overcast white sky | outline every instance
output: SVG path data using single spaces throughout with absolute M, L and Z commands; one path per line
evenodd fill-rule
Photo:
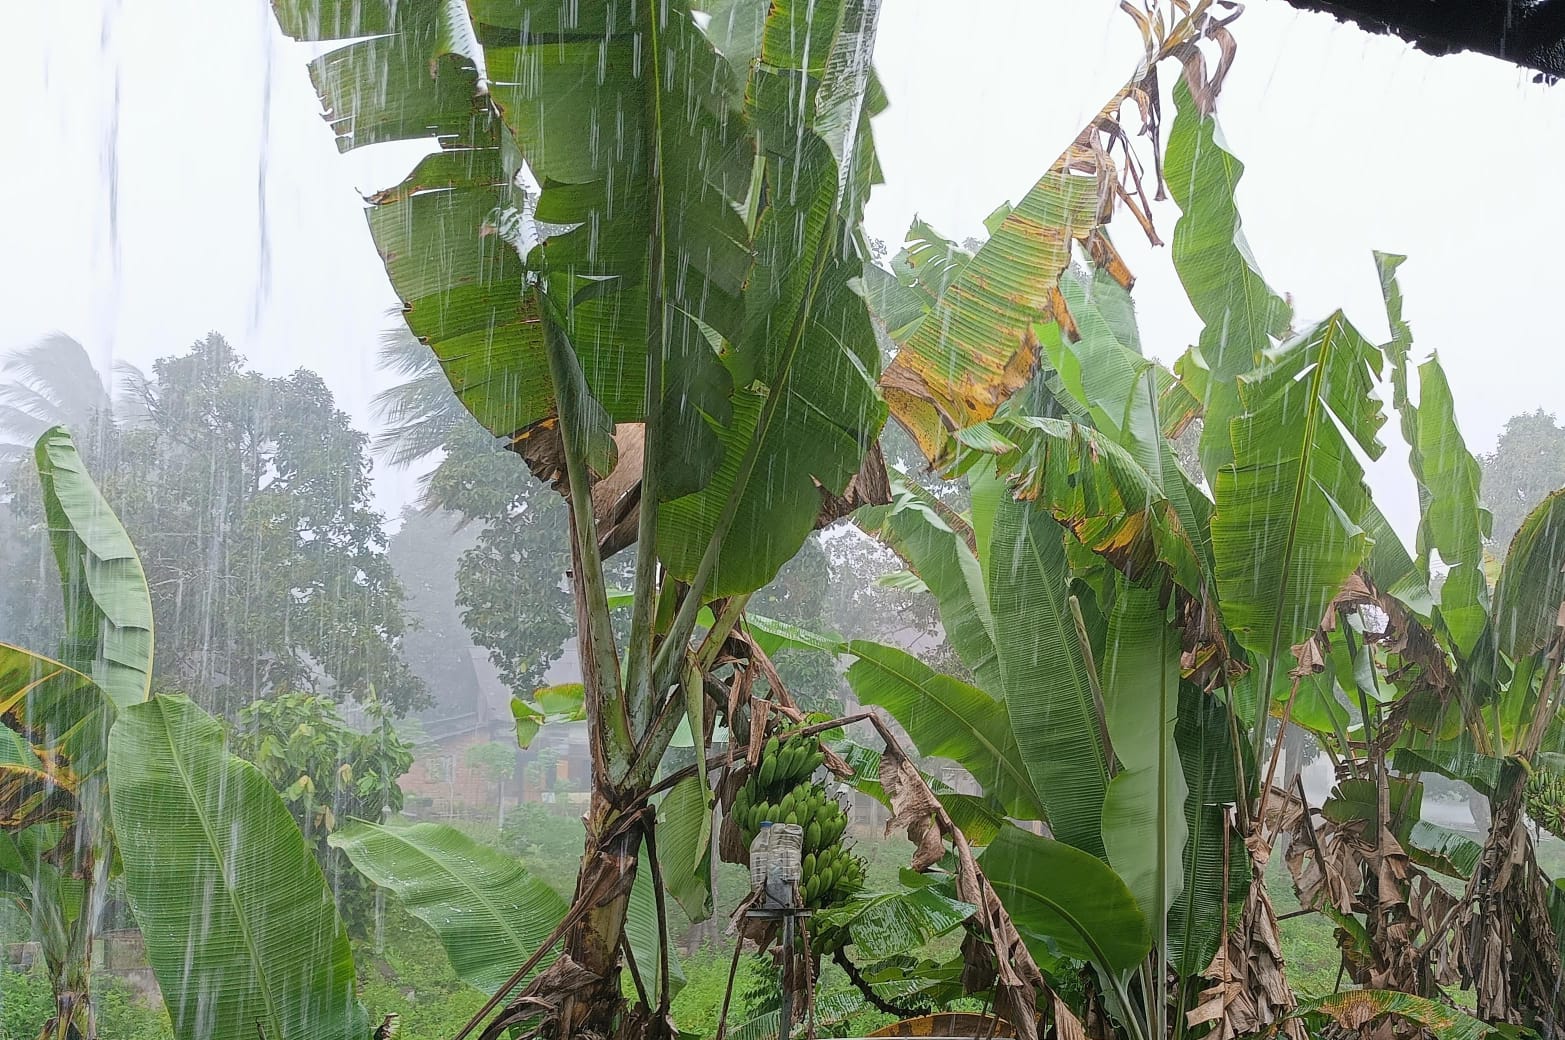
M 0 68 L 0 118 L 7 140 L 0 184 L 0 352 L 57 329 L 79 338 L 102 365 L 118 359 L 144 365 L 216 328 L 268 373 L 314 367 L 363 426 L 371 427 L 368 399 L 388 381 L 374 366 L 377 338 L 395 301 L 360 215 L 360 194 L 396 181 L 410 156 L 338 156 L 304 71 L 305 51 L 280 37 L 264 1 L 139 0 L 135 4 L 10 0 L 5 9 L 12 47 Z M 1402 281 L 1419 354 L 1438 349 L 1452 377 L 1464 432 L 1474 450 L 1488 450 L 1509 415 L 1538 407 L 1565 412 L 1565 357 L 1556 328 L 1565 212 L 1558 189 L 1565 164 L 1565 87 L 1543 87 L 1512 66 L 1472 55 L 1436 59 L 1274 0 L 1253 0 L 1235 27 L 1240 52 L 1218 108 L 1228 142 L 1249 168 L 1240 195 L 1249 240 L 1265 274 L 1310 319 L 1342 305 L 1372 339 L 1386 335 L 1371 249 L 1409 253 Z M 1110 0 L 886 0 L 876 58 L 893 105 L 874 126 L 887 182 L 870 202 L 869 233 L 896 244 L 915 211 L 955 238 L 980 233 L 983 215 L 1023 193 L 1131 70 L 1141 41 Z M 1198 330 L 1163 249 L 1148 249 L 1127 222 L 1116 235 L 1140 278 L 1137 293 L 1147 349 L 1172 361 Z M 1373 475 L 1379 501 L 1405 534 L 1417 520 L 1410 486 L 1395 450 Z M 413 477 L 376 467 L 379 505 L 391 514 L 412 494 Z M 1176 215 L 1170 205 L 1156 215 L 1166 238 Z

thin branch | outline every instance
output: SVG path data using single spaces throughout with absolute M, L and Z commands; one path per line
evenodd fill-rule
M 620 940 L 620 949 L 627 962 L 638 997 L 642 1005 L 650 1010 L 652 1006 L 650 998 L 632 948 L 627 936 L 622 932 Z
M 718 1025 L 715 1036 L 715 1040 L 725 1040 L 728 1016 L 738 964 L 744 947 L 744 940 L 742 936 L 735 944 L 734 953 L 731 962 Z
M 847 957 L 843 948 L 839 947 L 833 954 L 833 960 L 844 972 L 849 980 L 870 1004 L 883 1013 L 893 1015 L 901 1019 L 911 1018 L 926 1013 L 929 1009 L 928 1004 L 918 1007 L 896 1004 L 880 996 L 863 976 L 856 965 Z

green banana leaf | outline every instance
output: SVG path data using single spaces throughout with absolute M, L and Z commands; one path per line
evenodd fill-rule
M 933 310 L 941 296 L 972 259 L 972 255 L 916 215 L 904 237 L 903 247 L 891 258 L 886 266 L 868 265 L 865 272 L 866 295 L 872 312 L 885 327 L 887 333 L 897 344 L 906 341 L 914 326 Z
M 1184 889 L 1184 852 L 1189 833 L 1186 811 L 1189 791 L 1175 740 L 1180 698 L 1179 639 L 1154 591 L 1139 588 L 1120 578 L 1111 613 L 1102 684 L 1106 721 L 1111 743 L 1121 768 L 1109 784 L 1102 812 L 1102 837 L 1108 860 L 1132 892 L 1152 928 L 1157 950 L 1167 952 L 1169 912 Z
M 1227 149 L 1214 116 L 1201 116 L 1187 83 L 1180 81 L 1173 88 L 1177 114 L 1170 128 L 1163 169 L 1166 184 L 1181 212 L 1171 243 L 1171 259 L 1203 328 L 1196 346 L 1175 368 L 1204 404 L 1205 419 L 1200 446 L 1202 465 L 1210 482 L 1233 458 L 1228 426 L 1241 409 L 1233 381 L 1257 365 L 1263 353 L 1286 335 L 1291 317 L 1289 304 L 1265 283 L 1244 237 L 1234 195 L 1245 166 Z
M 1086 410 L 1094 427 L 1128 450 L 1161 487 L 1164 483 L 1161 470 L 1169 457 L 1164 438 L 1174 435 L 1200 413 L 1200 402 L 1172 372 L 1141 354 L 1130 293 L 1098 268 L 1091 275 L 1074 266 L 1062 274 L 1058 285 L 1075 321 L 1077 338 L 1063 336 L 1055 329 L 1039 338 L 1063 388 Z
M 710 593 L 725 595 L 759 588 L 797 551 L 819 513 L 821 487 L 839 494 L 855 474 L 887 415 L 876 386 L 881 360 L 865 301 L 857 290 L 866 262 L 854 233 L 870 186 L 880 175 L 868 137 L 868 119 L 875 105 L 869 71 L 878 1 L 838 0 L 809 4 L 797 1 L 770 4 L 758 61 L 752 73 L 744 111 L 757 133 L 764 201 L 755 226 L 756 268 L 746 291 L 744 328 L 730 362 L 738 386 L 763 385 L 734 392 L 732 422 L 718 431 L 723 457 L 710 484 L 694 495 L 669 503 L 659 528 L 659 552 L 675 576 L 688 577 L 726 516 L 745 537 L 725 539 Z M 745 462 L 765 469 L 749 480 Z
M 923 774 L 924 780 L 953 821 L 973 845 L 982 846 L 991 842 L 1002 829 L 1012 824 L 988 795 L 969 795 L 956 792 L 937 777 Z M 846 740 L 838 740 L 831 746 L 854 771 L 848 782 L 855 790 L 872 798 L 887 808 L 891 808 L 880 781 L 880 752 Z
M 1052 941 L 1064 955 L 1090 962 L 1109 973 L 1118 973 L 1136 966 L 1153 946 L 1147 920 L 1121 878 L 1103 861 L 1076 848 L 1014 828 L 1006 828 L 979 858 L 981 868 L 1024 936 L 1036 936 Z
M 818 911 L 811 921 L 812 928 L 846 929 L 859 959 L 877 960 L 909 952 L 957 928 L 975 912 L 972 905 L 950 897 L 941 885 L 926 876 L 903 870 L 901 889 L 856 898 L 843 905 Z
M 109 780 L 112 813 L 128 894 L 177 1037 L 181 1040 L 254 1040 L 258 1032 L 271 1040 L 364 1040 L 369 1026 L 356 998 L 354 967 L 345 929 L 319 865 L 278 794 L 258 769 L 227 752 L 222 726 L 187 699 L 161 696 L 122 710 L 109 740 Z
M 1559 617 L 1565 598 L 1565 488 L 1551 494 L 1528 515 L 1512 540 L 1496 588 L 1493 624 L 1499 650 L 1513 661 L 1537 654 L 1559 636 Z
M 922 756 L 950 759 L 971 773 L 988 796 L 996 800 L 1010 817 L 1020 819 L 1045 820 L 1045 808 L 1017 746 L 1006 707 L 980 689 L 940 673 L 900 649 L 872 642 L 852 641 L 847 648 L 857 658 L 847 671 L 848 681 L 860 703 L 885 708 L 907 732 Z
M 1427 746 L 1414 747 L 1400 746 L 1393 750 L 1393 767 L 1404 774 L 1431 771 L 1469 785 L 1486 797 L 1493 798 L 1500 789 L 1510 764 L 1503 758 L 1483 754 L 1475 749 L 1470 734 L 1463 733 L 1453 739 L 1437 741 Z
M 1260 690 L 1274 690 L 1292 666 L 1288 650 L 1301 642 L 1320 625 L 1329 603 L 1370 551 L 1370 540 L 1359 524 L 1370 501 L 1364 474 L 1340 428 L 1372 459 L 1384 450 L 1375 436 L 1385 417 L 1371 391 L 1381 360 L 1378 352 L 1338 312 L 1269 355 L 1262 366 L 1238 379 L 1241 411 L 1231 422 L 1232 462 L 1217 472 L 1211 534 L 1224 619 L 1240 643 L 1264 662 Z
M 66 429 L 56 426 L 40 436 L 35 450 L 50 538 L 60 573 L 67 621 L 61 659 L 77 670 L 90 675 L 118 708 L 145 700 L 150 694 L 153 654 L 153 617 L 149 591 L 139 556 L 124 529 L 88 473 Z
M 993 524 L 975 524 L 964 530 L 928 492 L 909 482 L 893 481 L 891 505 L 860 508 L 854 515 L 855 524 L 899 555 L 935 597 L 947 639 L 981 688 L 998 697 L 1003 691 L 994 636 L 994 624 L 978 551 L 985 547 L 976 534 L 981 526 L 987 535 Z
M 601 474 L 615 463 L 611 424 L 644 422 L 651 446 L 644 494 L 660 503 L 658 547 L 673 574 L 689 580 L 711 541 L 730 531 L 706 594 L 719 595 L 759 588 L 793 554 L 816 520 L 820 487 L 839 495 L 859 468 L 886 415 L 875 388 L 880 358 L 864 301 L 853 289 L 864 265 L 853 229 L 876 168 L 867 122 L 879 99 L 868 70 L 876 5 L 850 0 L 748 7 L 754 61 L 718 51 L 686 0 L 656 7 L 604 0 L 572 4 L 369 0 L 349 7 L 332 0 L 276 0 L 283 31 L 300 39 L 343 42 L 311 66 L 343 148 L 396 140 L 438 141 L 443 150 L 424 159 L 401 184 L 371 197 L 370 226 L 412 330 L 436 352 L 460 400 L 496 436 L 524 439 L 560 413 L 558 394 L 574 393 L 589 464 Z M 544 329 L 563 324 L 579 385 L 553 386 Z M 517 186 L 522 157 L 543 190 L 534 200 Z M 530 271 L 543 276 L 543 302 L 526 290 Z
M 1403 439 L 1409 447 L 1409 466 L 1421 490 L 1424 514 L 1431 515 L 1432 501 L 1424 496 L 1440 495 L 1448 501 L 1440 508 L 1440 537 L 1455 546 L 1465 539 L 1464 530 L 1476 526 L 1487 531 L 1489 522 L 1479 503 L 1477 486 L 1456 489 L 1455 496 L 1443 481 L 1426 483 L 1420 405 L 1413 404 L 1408 389 L 1408 371 L 1413 335 L 1403 315 L 1403 301 L 1396 273 L 1406 257 L 1377 251 L 1373 254 L 1392 338 L 1383 346 L 1390 365 L 1393 405 L 1399 415 Z M 1392 558 L 1392 550 L 1406 555 L 1404 546 L 1381 517 L 1378 526 L 1363 525 L 1376 542 L 1365 568 L 1377 585 L 1400 600 L 1422 618 L 1429 619 L 1435 607 L 1429 585 L 1429 557 L 1424 547 L 1424 523 L 1420 525 L 1420 564 L 1415 569 L 1410 558 Z M 1435 466 L 1446 472 L 1446 479 L 1462 480 L 1470 475 L 1461 459 L 1467 452 L 1455 427 L 1454 416 L 1440 414 L 1435 417 L 1438 429 L 1430 432 L 1431 445 L 1436 455 Z M 1451 513 L 1464 498 L 1475 512 L 1465 517 Z M 1453 591 L 1453 601 L 1464 598 L 1470 578 L 1464 578 Z M 1430 403 L 1446 414 L 1449 406 L 1441 404 L 1438 398 L 1449 394 L 1437 389 Z M 1444 384 L 1443 372 L 1436 376 Z
M 1103 856 L 1101 816 L 1110 773 L 1091 677 L 1069 607 L 1069 575 L 1061 526 L 1035 504 L 1008 499 L 999 505 L 995 518 L 988 593 L 993 614 L 1005 703 L 1020 756 L 1025 764 L 1055 837 L 1094 856 Z
M 711 851 L 712 801 L 705 782 L 697 776 L 676 783 L 658 807 L 657 837 L 659 860 L 666 890 L 679 903 L 693 924 L 710 918 L 713 910 L 712 858 Z
M 655 1003 L 660 987 L 659 936 L 655 882 L 643 848 L 627 906 L 624 930 L 626 941 L 646 984 L 650 987 L 649 995 Z M 685 986 L 686 980 L 680 957 L 674 949 L 674 935 L 668 934 L 669 993 L 674 996 Z
M 1451 638 L 1459 659 L 1471 656 L 1489 620 L 1489 587 L 1483 571 L 1484 545 L 1493 523 L 1490 513 L 1482 507 L 1479 496 L 1482 474 L 1477 461 L 1468 450 L 1457 426 L 1454 399 L 1437 355 L 1419 366 L 1420 403 L 1418 411 L 1419 469 L 1414 471 L 1423 491 L 1420 497 L 1425 504 L 1419 530 L 1419 548 L 1427 579 L 1432 550 L 1450 567 L 1439 592 L 1438 617 Z
M 1467 835 L 1418 819 L 1411 827 L 1406 846 L 1409 857 L 1414 863 L 1463 881 L 1472 877 L 1482 853 L 1482 846 Z
M 398 895 L 409 912 L 430 926 L 439 938 L 458 977 L 481 991 L 492 992 L 532 955 L 569 910 L 564 898 L 512 859 L 443 824 L 426 823 L 392 827 L 358 821 L 330 836 L 330 845 L 343 851 L 363 876 Z M 541 961 L 534 974 L 554 962 L 553 951 Z
M 1168 921 L 1170 960 L 1180 975 L 1191 978 L 1210 964 L 1223 938 L 1223 904 L 1229 904 L 1232 918 L 1237 915 L 1248 886 L 1248 871 L 1232 869 L 1231 864 L 1243 848 L 1242 838 L 1229 825 L 1228 808 L 1239 796 L 1234 756 L 1248 752 L 1248 743 L 1235 750 L 1230 732 L 1227 710 L 1218 699 L 1187 683 L 1181 687 L 1175 737 L 1188 791 L 1185 807 L 1187 837 L 1183 849 L 1183 888 L 1170 910 Z M 1246 761 L 1246 775 L 1254 775 L 1254 763 Z

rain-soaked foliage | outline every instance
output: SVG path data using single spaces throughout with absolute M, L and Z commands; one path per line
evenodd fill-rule
M 1235 3 L 1122 4 L 1145 48 L 1127 77 L 1029 189 L 960 246 L 920 219 L 891 254 L 863 230 L 864 205 L 882 173 L 870 121 L 888 102 L 874 68 L 877 0 L 273 0 L 343 152 L 397 144 L 426 149 L 401 179 L 366 198 L 369 231 L 402 306 L 379 360 L 400 382 L 375 401 L 384 428 L 367 437 L 312 370 L 265 376 L 216 333 L 111 383 L 63 336 L 10 356 L 0 391 L 4 585 L 0 592 L 0 934 L 35 975 L 0 964 L 0 1039 L 115 1036 L 128 956 L 178 1040 L 893 1035 L 1128 1038 L 1558 1036 L 1565 1028 L 1558 842 L 1565 825 L 1565 455 L 1551 415 L 1517 416 L 1493 455 L 1475 457 L 1456 424 L 1459 392 L 1405 315 L 1397 254 L 1354 258 L 1385 306 L 1385 342 L 1338 310 L 1311 318 L 1263 277 L 1236 207 L 1244 167 L 1219 130 L 1220 97 L 1237 52 Z M 1171 366 L 1153 356 L 1117 236 L 1162 246 L 1201 329 Z M 1370 487 L 1391 435 L 1406 449 L 1418 526 L 1410 552 Z M 390 523 L 372 501 L 372 457 L 424 473 L 418 501 Z M 1435 811 L 1447 791 L 1472 797 L 1474 829 Z M 1302 970 L 1306 934 L 1327 952 L 1322 984 Z

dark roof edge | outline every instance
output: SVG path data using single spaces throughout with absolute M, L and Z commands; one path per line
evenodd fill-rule
M 1565 74 L 1565 0 L 1465 0 L 1287 0 L 1294 8 L 1326 14 L 1354 24 L 1366 32 L 1395 35 L 1427 53 L 1438 56 L 1472 50 L 1534 70 L 1534 80 L 1551 83 Z

